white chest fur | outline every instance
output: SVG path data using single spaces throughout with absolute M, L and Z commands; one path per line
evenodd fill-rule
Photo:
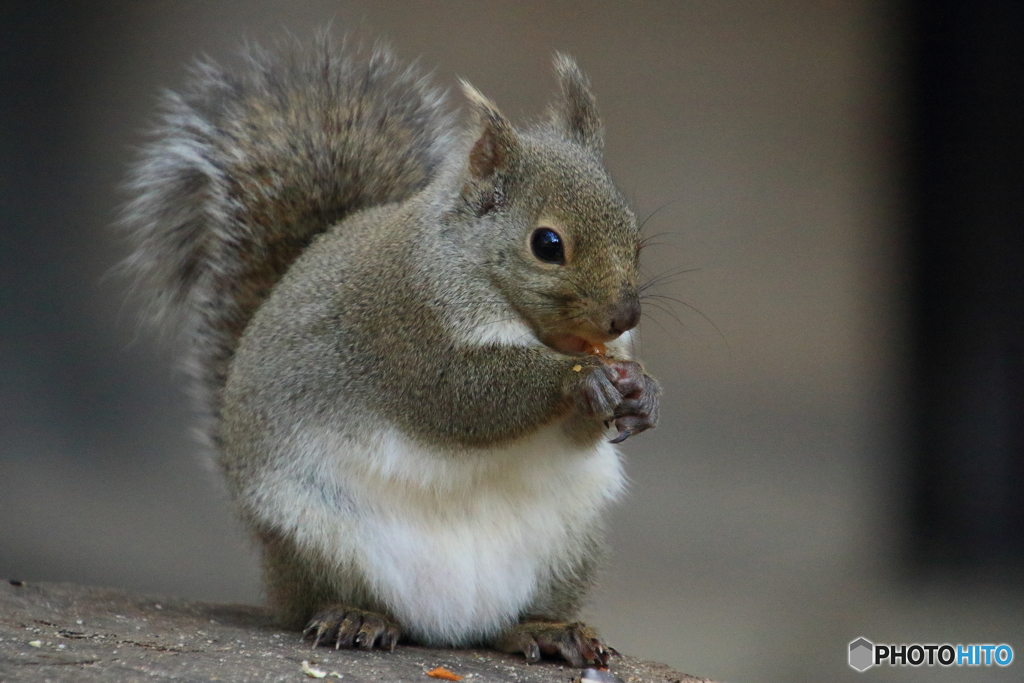
M 509 625 L 533 600 L 540 583 L 587 552 L 583 542 L 605 506 L 623 490 L 623 475 L 616 449 L 605 442 L 583 449 L 571 447 L 558 427 L 551 427 L 505 448 L 482 451 L 444 452 L 414 443 L 395 430 L 382 431 L 356 445 L 328 433 L 304 434 L 294 440 L 293 459 L 318 463 L 318 483 L 311 489 L 297 480 L 269 482 L 281 518 L 289 519 L 296 540 L 342 567 L 355 566 L 369 582 L 378 600 L 389 607 L 413 636 L 430 643 L 462 644 L 490 636 Z M 324 492 L 338 504 L 327 507 Z

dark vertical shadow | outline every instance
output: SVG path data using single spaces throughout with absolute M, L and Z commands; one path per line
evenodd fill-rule
M 14 0 L 0 4 L 0 229 L 0 456 L 19 457 L 19 443 L 40 443 L 47 439 L 69 454 L 86 441 L 104 444 L 123 424 L 124 355 L 98 332 L 91 298 L 103 273 L 113 265 L 96 259 L 110 251 L 103 242 L 114 237 L 108 226 L 113 214 L 104 213 L 112 187 L 91 143 L 97 102 L 97 77 L 116 32 L 124 29 L 124 3 L 28 2 Z
M 967 2 L 918 0 L 910 5 L 909 19 L 911 55 L 909 194 L 911 215 L 913 385 L 912 396 L 914 424 L 908 550 L 915 575 L 979 577 L 1007 572 L 1019 579 L 1024 567 L 1024 3 L 1008 0 Z

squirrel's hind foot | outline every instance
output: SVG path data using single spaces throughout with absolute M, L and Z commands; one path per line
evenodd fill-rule
M 524 621 L 506 630 L 495 642 L 495 648 L 505 653 L 522 653 L 530 663 L 539 661 L 542 654 L 560 656 L 575 667 L 582 667 L 588 664 L 606 666 L 610 657 L 615 651 L 606 645 L 603 640 L 594 629 L 580 622 Z
M 343 605 L 331 605 L 315 614 L 306 627 L 303 635 L 304 639 L 312 639 L 314 648 L 321 644 L 339 649 L 355 649 L 371 650 L 375 647 L 393 651 L 401 635 L 401 626 L 389 617 L 370 611 Z

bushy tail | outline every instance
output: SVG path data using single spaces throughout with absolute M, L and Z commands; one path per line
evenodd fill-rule
M 184 92 L 164 94 L 158 128 L 131 173 L 128 186 L 132 196 L 121 221 L 128 230 L 135 249 L 126 263 L 156 320 L 173 324 L 190 338 L 189 366 L 202 408 L 209 418 L 203 430 L 216 442 L 220 399 L 228 364 L 249 319 L 300 252 L 320 233 L 347 215 L 365 207 L 402 200 L 427 184 L 441 160 L 450 138 L 450 119 L 444 112 L 443 95 L 410 68 L 400 68 L 387 50 L 377 48 L 366 59 L 337 53 L 325 35 L 306 48 L 295 43 L 277 52 L 248 48 L 243 69 L 232 74 L 209 62 L 197 64 Z

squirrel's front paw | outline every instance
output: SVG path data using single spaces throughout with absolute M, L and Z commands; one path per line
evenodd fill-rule
M 373 649 L 375 645 L 379 648 L 393 651 L 401 634 L 401 629 L 398 623 L 386 616 L 373 612 L 343 605 L 333 605 L 316 613 L 306 627 L 303 635 L 305 639 L 313 638 L 313 648 L 322 643 L 328 646 L 333 645 L 337 649 L 357 648 L 367 650 Z
M 616 385 L 617 373 L 610 364 L 601 363 L 588 370 L 576 398 L 577 408 L 581 414 L 607 420 L 612 418 L 617 407 L 622 402 L 622 396 Z
M 583 413 L 614 423 L 618 433 L 611 443 L 620 443 L 630 436 L 657 426 L 660 386 L 655 379 L 644 373 L 642 365 L 634 361 L 618 360 L 594 367 L 587 374 L 577 401 L 578 409 Z
M 613 650 L 606 646 L 596 631 L 580 622 L 564 623 L 540 621 L 530 621 L 520 623 L 508 629 L 495 641 L 495 648 L 503 652 L 524 654 L 527 660 L 532 663 L 539 661 L 542 654 L 560 656 L 569 662 L 573 667 L 582 667 L 588 664 L 606 665 Z
M 615 371 L 614 384 L 621 397 L 621 401 L 614 409 L 614 424 L 619 433 L 610 443 L 620 443 L 630 436 L 656 426 L 658 420 L 659 400 L 661 389 L 656 379 L 644 373 L 642 366 L 634 361 L 614 361 L 608 366 Z

